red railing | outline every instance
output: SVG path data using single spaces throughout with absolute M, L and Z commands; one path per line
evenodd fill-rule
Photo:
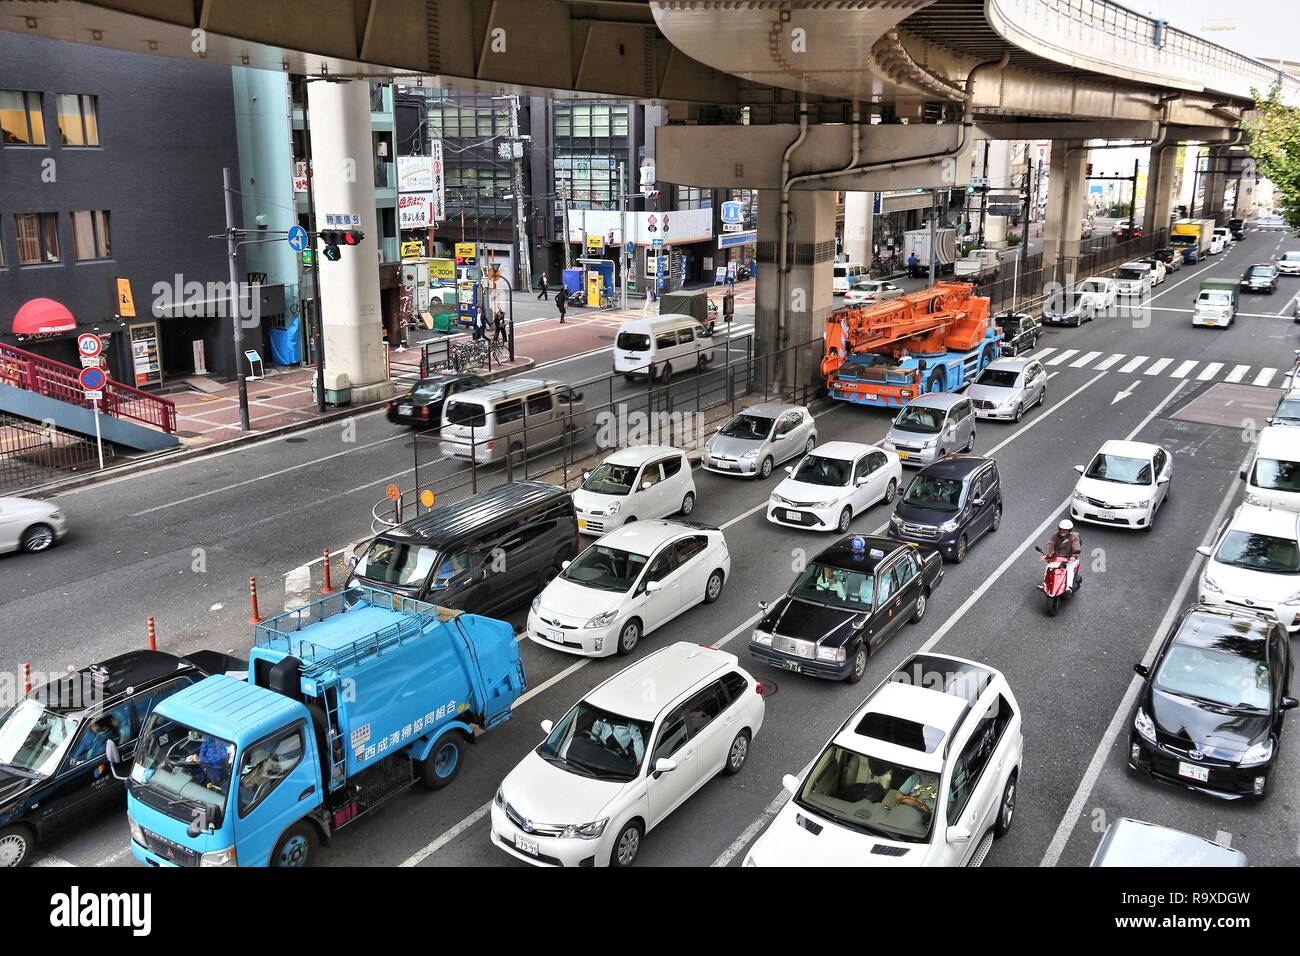
M 80 369 L 23 350 L 0 344 L 0 382 L 29 390 L 54 399 L 87 408 L 93 403 L 86 398 L 79 380 Z M 177 422 L 175 404 L 169 400 L 110 379 L 104 390 L 100 404 L 102 412 L 114 417 L 130 419 L 158 428 L 169 434 L 176 432 Z

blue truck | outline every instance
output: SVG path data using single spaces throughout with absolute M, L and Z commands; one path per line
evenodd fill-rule
M 367 588 L 350 607 L 335 593 L 257 625 L 246 681 L 223 675 L 210 676 L 167 698 L 151 714 L 129 765 L 110 749 L 114 773 L 126 777 L 132 853 L 151 866 L 304 866 L 318 844 L 418 781 L 436 791 L 454 780 L 473 735 L 506 721 L 526 682 L 513 629 L 506 623 Z

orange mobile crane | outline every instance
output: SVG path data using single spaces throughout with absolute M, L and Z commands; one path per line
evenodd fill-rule
M 957 390 L 972 381 L 978 373 L 1000 354 L 1001 333 L 990 319 L 989 299 L 975 294 L 973 285 L 965 283 L 939 283 L 932 287 L 875 306 L 847 306 L 834 311 L 828 319 L 821 370 L 831 398 L 884 407 L 900 407 L 920 393 Z

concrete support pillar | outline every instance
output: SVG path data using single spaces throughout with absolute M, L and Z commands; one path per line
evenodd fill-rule
M 1151 149 L 1148 165 L 1144 210 L 1141 226 L 1148 235 L 1168 228 L 1171 222 L 1172 194 L 1176 163 L 1177 143 L 1167 143 L 1161 147 Z
M 1209 151 L 1208 168 L 1204 176 L 1203 199 L 1204 217 L 1217 219 L 1223 214 L 1227 179 L 1226 171 L 1231 155 L 1226 147 L 1212 147 Z
M 795 192 L 791 194 L 787 242 L 789 271 L 784 286 L 785 308 L 785 327 L 783 336 L 778 327 L 778 297 L 780 192 L 776 190 L 759 190 L 758 267 L 755 318 L 757 350 L 761 353 L 804 343 L 823 334 L 826 320 L 834 305 L 832 289 L 836 217 L 835 191 Z M 810 382 L 819 375 L 808 349 L 800 353 L 798 375 L 800 380 Z M 793 362 L 785 364 L 787 382 L 793 374 Z
M 1046 267 L 1059 260 L 1067 260 L 1067 266 L 1079 256 L 1081 231 L 1086 187 L 1086 163 L 1087 153 L 1082 140 L 1052 140 L 1050 159 L 1050 178 L 1047 201 L 1043 248 L 1043 262 Z
M 873 231 L 873 208 L 874 194 L 869 192 L 846 192 L 844 202 L 845 206 L 844 225 L 844 250 L 847 261 L 871 266 L 874 240 Z
M 317 230 L 331 228 L 326 216 L 358 213 L 364 239 L 359 246 L 342 248 L 339 262 L 321 260 L 319 266 L 327 388 L 331 387 L 331 373 L 343 372 L 351 382 L 353 402 L 371 401 L 388 397 L 394 392 L 388 377 L 382 334 L 378 264 L 378 244 L 380 225 L 376 218 L 369 88 L 364 80 L 336 83 L 315 82 L 308 85 Z
M 1011 184 L 1010 155 L 1010 142 L 1005 140 L 994 140 L 989 143 L 986 175 L 990 185 L 990 191 L 983 197 L 986 204 L 990 195 L 1009 194 L 1015 192 Z M 1008 225 L 1008 217 L 986 215 L 984 232 L 985 246 L 993 248 L 1005 248 Z

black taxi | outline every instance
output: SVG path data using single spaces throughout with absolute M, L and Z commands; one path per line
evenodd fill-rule
M 868 657 L 907 622 L 921 620 L 931 594 L 943 577 L 943 559 L 937 549 L 878 536 L 848 535 L 818 554 L 804 569 L 787 594 L 770 606 L 763 604 L 764 613 L 750 638 L 750 655 L 773 666 L 811 676 L 857 683 L 865 673 Z
M 1018 356 L 1035 347 L 1043 333 L 1043 325 L 1027 312 L 1003 311 L 994 317 L 997 326 L 1003 335 L 1001 350 L 1004 356 Z

